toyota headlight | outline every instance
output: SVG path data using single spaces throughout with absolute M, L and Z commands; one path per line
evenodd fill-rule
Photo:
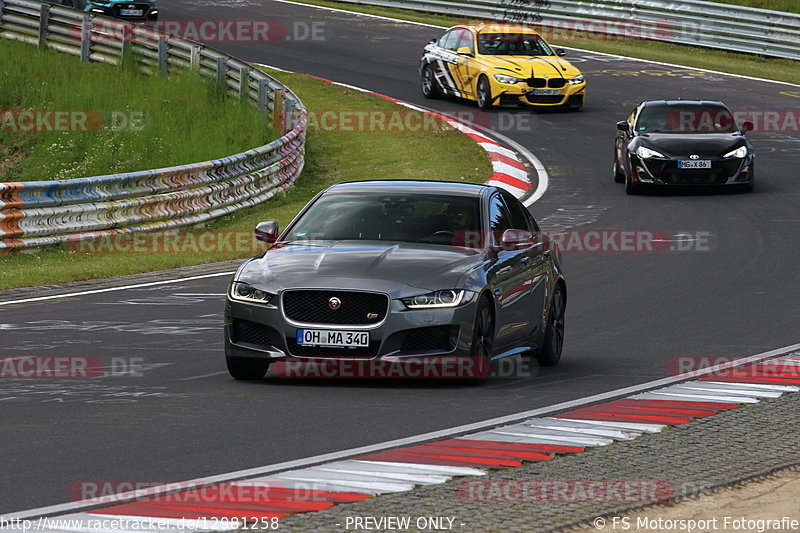
M 636 155 L 640 158 L 644 159 L 653 158 L 666 158 L 666 156 L 659 152 L 643 146 L 640 146 L 636 151 Z
M 494 77 L 498 82 L 502 83 L 511 84 L 515 84 L 526 80 L 519 78 L 511 76 L 499 74 L 495 74 Z
M 727 153 L 723 157 L 724 159 L 733 158 L 737 158 L 741 159 L 746 157 L 748 152 L 746 146 L 742 146 L 738 148 Z
M 230 287 L 229 295 L 233 300 L 252 303 L 265 304 L 269 304 L 272 299 L 275 295 L 265 291 L 256 288 L 246 283 L 240 282 L 233 282 Z
M 578 85 L 585 82 L 585 79 L 583 75 L 578 75 L 577 77 L 571 78 L 567 80 L 569 84 L 576 85 Z
M 466 290 L 451 290 L 450 289 L 436 291 L 412 297 L 400 299 L 409 309 L 453 308 L 463 305 L 471 301 L 475 294 L 474 292 Z

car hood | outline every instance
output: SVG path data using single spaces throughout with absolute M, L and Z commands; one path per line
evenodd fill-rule
M 389 243 L 377 241 L 336 241 L 332 242 L 307 242 L 274 246 L 262 256 L 251 261 L 239 271 L 238 279 L 272 292 L 277 292 L 285 288 L 298 288 L 302 287 L 366 289 L 389 293 L 394 297 L 419 294 L 419 290 L 431 290 L 458 288 L 459 279 L 482 263 L 484 253 L 468 249 L 437 245 L 402 243 Z
M 562 76 L 568 79 L 580 75 L 580 71 L 566 60 L 558 56 L 486 56 L 497 74 L 506 74 L 522 78 L 541 77 L 558 78 Z
M 696 154 L 701 156 L 720 156 L 746 143 L 744 137 L 739 134 L 649 134 L 640 138 L 641 145 L 657 150 L 667 155 L 675 156 Z

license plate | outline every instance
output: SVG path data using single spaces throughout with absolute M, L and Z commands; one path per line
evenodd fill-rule
M 561 94 L 561 90 L 559 89 L 534 89 L 533 93 L 536 95 L 559 95 Z
M 369 346 L 369 332 L 303 329 L 297 329 L 296 339 L 297 345 L 316 346 L 343 347 L 365 347 Z
M 711 169 L 711 160 L 678 160 L 678 168 L 685 169 Z
M 121 9 L 120 11 L 120 15 L 125 16 L 136 16 L 138 17 L 143 16 L 144 13 L 143 10 L 131 9 Z

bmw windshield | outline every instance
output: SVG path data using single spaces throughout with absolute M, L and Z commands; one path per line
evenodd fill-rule
M 478 33 L 478 50 L 480 54 L 487 55 L 511 55 L 534 56 L 549 56 L 556 55 L 548 45 L 539 35 L 522 33 Z
M 412 194 L 354 194 L 328 193 L 319 198 L 288 231 L 284 238 L 287 242 L 308 241 L 370 240 L 438 244 L 453 244 L 455 238 L 480 234 L 480 203 L 478 197 L 471 197 Z M 473 246 L 463 242 L 457 245 L 463 246 L 478 247 L 479 243 L 473 238 Z

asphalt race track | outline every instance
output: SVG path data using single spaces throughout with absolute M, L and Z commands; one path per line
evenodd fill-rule
M 671 356 L 744 356 L 798 342 L 800 289 L 798 225 L 800 221 L 800 134 L 796 132 L 756 132 L 749 135 L 757 150 L 757 186 L 754 194 L 695 194 L 628 196 L 611 178 L 611 160 L 615 125 L 642 99 L 673 97 L 723 99 L 733 109 L 766 110 L 796 109 L 800 103 L 800 88 L 574 51 L 567 54 L 586 74 L 590 90 L 586 108 L 577 113 L 506 110 L 492 112 L 517 119 L 517 127 L 499 130 L 536 153 L 550 172 L 550 189 L 531 211 L 546 228 L 644 230 L 701 237 L 658 252 L 563 253 L 569 288 L 566 343 L 561 365 L 526 376 L 507 365 L 481 388 L 433 382 L 267 380 L 257 383 L 234 382 L 224 369 L 221 323 L 223 294 L 230 278 L 223 276 L 169 285 L 0 307 L 3 356 L 97 356 L 118 374 L 86 381 L 1 380 L 0 436 L 4 460 L 0 513 L 66 502 L 80 495 L 81 482 L 122 481 L 157 483 L 183 480 L 295 459 L 408 436 L 544 406 L 663 377 Z M 325 77 L 445 111 L 476 110 L 473 105 L 452 100 L 425 101 L 419 92 L 417 66 L 423 45 L 441 30 L 263 0 L 164 0 L 161 20 L 246 19 L 279 20 L 292 30 L 298 24 L 322 23 L 324 39 L 259 43 L 217 43 L 213 45 L 239 58 Z

